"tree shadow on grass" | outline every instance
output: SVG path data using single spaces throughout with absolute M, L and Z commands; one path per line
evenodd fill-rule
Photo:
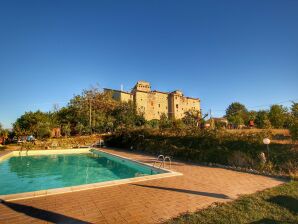
M 55 223 L 80 224 L 88 224 L 91 222 L 87 222 L 77 219 L 54 212 L 48 211 L 30 206 L 14 203 L 10 202 L 2 201 L 2 204 L 13 210 L 17 212 L 22 213 L 28 216 L 42 220 L 49 222 Z
M 272 197 L 267 200 L 268 202 L 273 203 L 285 208 L 291 212 L 295 214 L 298 214 L 298 200 L 292 197 L 287 196 L 283 195 L 279 195 L 279 196 Z
M 230 199 L 230 197 L 224 194 L 213 193 L 207 192 L 196 191 L 184 189 L 172 188 L 167 187 L 153 186 L 149 185 L 135 184 L 131 184 L 133 185 L 141 187 L 151 188 L 164 190 L 171 191 L 175 191 L 177 192 L 191 194 L 204 196 L 217 198 L 224 199 Z
M 294 222 L 280 221 L 266 218 L 262 218 L 264 219 L 261 219 L 257 221 L 252 222 L 249 224 L 295 224 Z
M 277 205 L 281 207 L 285 208 L 292 213 L 297 214 L 298 214 L 298 200 L 292 197 L 291 197 L 284 195 L 277 195 L 279 196 L 272 197 L 266 200 L 269 202 Z M 275 220 L 267 218 L 264 218 L 257 221 L 249 223 L 252 224 L 293 224 L 297 222 L 287 221 Z

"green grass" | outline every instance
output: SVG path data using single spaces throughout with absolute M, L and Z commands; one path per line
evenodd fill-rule
M 211 223 L 244 223 L 259 224 L 263 223 L 270 224 L 275 224 L 286 223 L 290 224 L 298 223 L 298 181 L 293 181 L 270 189 L 247 196 L 243 196 L 236 200 L 225 204 L 216 204 L 202 210 L 190 214 L 186 214 L 169 221 L 168 224 L 177 224 L 186 223 L 190 224 L 195 223 L 197 224 L 202 223 L 206 224 Z

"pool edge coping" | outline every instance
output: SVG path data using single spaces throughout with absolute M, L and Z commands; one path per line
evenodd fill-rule
M 166 173 L 137 177 L 102 182 L 87 184 L 73 186 L 60 188 L 54 188 L 52 189 L 35 191 L 4 195 L 0 195 L 0 202 L 4 200 L 5 201 L 12 201 L 26 199 L 41 197 L 66 193 L 76 192 L 114 186 L 126 184 L 152 180 L 183 175 L 182 173 L 163 168 L 158 168 L 154 168 L 166 171 Z M 76 153 L 90 152 L 91 149 L 94 149 L 110 155 L 129 160 L 142 165 L 149 167 L 153 167 L 153 166 L 127 157 L 104 151 L 103 148 L 98 149 L 92 148 L 86 148 L 82 149 L 70 149 L 48 150 L 37 150 L 27 151 L 31 153 L 28 155 L 55 155 L 56 150 L 60 152 L 58 154 L 70 154 L 74 151 Z M 0 156 L 0 162 L 1 162 L 19 153 L 19 151 L 13 151 L 4 155 Z M 32 154 L 31 152 L 36 152 Z M 40 154 L 38 152 L 43 152 Z

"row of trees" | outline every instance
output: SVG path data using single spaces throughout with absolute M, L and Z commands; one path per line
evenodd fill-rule
M 60 108 L 54 107 L 53 111 L 45 113 L 40 111 L 32 112 L 27 112 L 17 119 L 13 126 L 14 131 L 17 136 L 26 135 L 33 135 L 39 138 L 50 137 L 52 128 L 61 128 L 62 135 L 66 136 L 80 134 L 101 133 L 115 130 L 117 128 L 125 127 L 142 126 L 145 122 L 144 117 L 135 113 L 135 109 L 133 103 L 121 103 L 114 100 L 112 98 L 109 94 L 103 92 L 96 88 L 92 88 L 89 90 L 84 90 L 82 94 L 73 97 L 70 101 L 67 106 Z
M 1 139 L 0 143 L 1 145 L 1 141 L 3 143 L 5 143 L 5 142 L 9 135 L 9 130 L 4 128 L 3 127 L 1 123 L 0 124 L 0 139 L 1 137 L 0 141 Z
M 186 128 L 195 128 L 203 126 L 205 116 L 201 116 L 201 111 L 186 111 L 184 119 L 178 120 L 170 119 L 166 114 L 162 114 L 159 120 L 146 121 L 143 115 L 136 113 L 136 109 L 132 102 L 119 102 L 113 99 L 109 93 L 102 92 L 97 87 L 82 91 L 82 94 L 74 96 L 66 106 L 59 109 L 56 105 L 51 112 L 43 112 L 39 111 L 33 112 L 27 112 L 17 119 L 13 126 L 14 134 L 18 136 L 27 135 L 33 135 L 38 138 L 43 138 L 50 137 L 53 128 L 61 128 L 61 134 L 64 136 L 111 132 L 117 129 L 145 126 L 149 128 L 158 128 L 162 131 L 165 129 L 173 129 L 179 131 Z M 298 103 L 293 103 L 290 109 L 279 105 L 272 105 L 269 110 L 249 111 L 242 103 L 234 102 L 227 108 L 225 117 L 228 119 L 229 123 L 236 126 L 243 125 L 248 125 L 252 120 L 257 128 L 293 128 L 297 122 L 298 118 Z
M 230 123 L 236 126 L 243 125 L 250 125 L 250 122 L 253 121 L 254 125 L 259 128 L 290 128 L 298 117 L 298 103 L 293 102 L 291 108 L 289 109 L 281 105 L 272 105 L 269 110 L 262 110 L 256 111 L 252 110 L 250 111 L 242 104 L 237 102 L 233 102 L 226 110 L 226 117 Z

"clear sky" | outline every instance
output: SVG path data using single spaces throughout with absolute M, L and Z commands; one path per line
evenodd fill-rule
M 125 90 L 129 90 L 137 80 L 145 80 L 151 82 L 153 89 L 164 91 L 180 89 L 187 95 L 201 98 L 203 112 L 212 109 L 214 116 L 220 116 L 231 102 L 240 101 L 250 109 L 268 108 L 269 104 L 276 103 L 298 98 L 298 0 L 194 0 L 138 0 L 134 1 L 92 0 L 45 0 L 27 1 L 1 0 L 0 5 L 0 121 L 5 127 L 10 127 L 17 117 L 29 110 L 49 111 L 55 102 L 62 106 L 75 94 L 79 94 L 82 90 L 98 83 L 100 87 L 118 88 L 123 84 Z

